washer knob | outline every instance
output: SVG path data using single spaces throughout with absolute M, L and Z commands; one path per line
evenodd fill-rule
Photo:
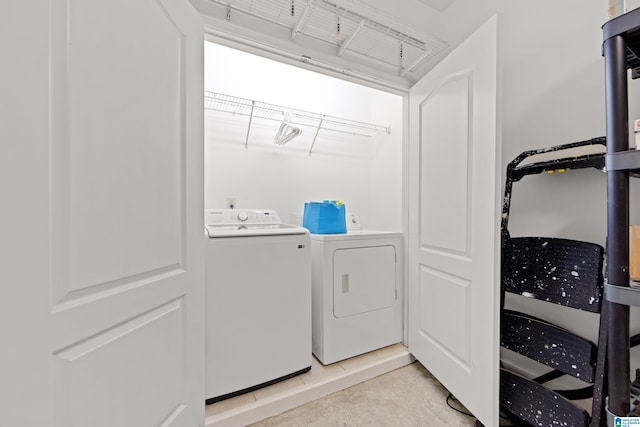
M 243 212 L 241 212 L 237 214 L 237 218 L 238 220 L 243 222 L 248 220 L 248 216 L 247 213 Z

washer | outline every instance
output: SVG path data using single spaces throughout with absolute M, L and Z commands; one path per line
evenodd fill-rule
M 311 367 L 311 289 L 310 236 L 305 228 L 281 223 L 278 214 L 271 210 L 244 210 L 221 209 L 205 211 L 206 277 L 206 400 L 208 404 L 257 389 L 308 371 Z
M 400 342 L 402 338 L 402 260 L 403 237 L 401 233 L 355 229 L 351 228 L 346 234 L 311 234 L 312 280 L 312 296 L 313 354 L 326 365 Z M 358 222 L 357 216 L 350 214 L 347 222 Z

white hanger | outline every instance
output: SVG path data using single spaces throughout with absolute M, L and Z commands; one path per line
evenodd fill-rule
M 274 143 L 278 145 L 283 145 L 302 133 L 301 129 L 289 123 L 288 114 L 286 114 L 283 119 L 283 121 L 280 126 L 274 138 Z

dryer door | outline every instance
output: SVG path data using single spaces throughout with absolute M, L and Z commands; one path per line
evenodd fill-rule
M 333 255 L 333 278 L 334 316 L 338 318 L 347 317 L 390 307 L 395 303 L 397 297 L 396 286 L 396 251 L 394 245 L 371 247 L 337 249 Z

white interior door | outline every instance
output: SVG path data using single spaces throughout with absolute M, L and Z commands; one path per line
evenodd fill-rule
M 486 426 L 498 426 L 499 306 L 499 285 L 500 143 L 498 107 L 498 19 L 495 15 L 452 52 L 423 79 L 412 87 L 410 94 L 410 119 L 409 310 L 409 351 Z
M 78 427 L 150 426 L 198 426 L 204 424 L 203 112 L 203 32 L 201 19 L 187 0 L 59 0 L 40 2 L 10 2 L 0 5 L 4 70 L 0 159 L 2 204 L 12 208 L 2 216 L 2 281 L 3 285 L 2 336 L 2 425 Z

